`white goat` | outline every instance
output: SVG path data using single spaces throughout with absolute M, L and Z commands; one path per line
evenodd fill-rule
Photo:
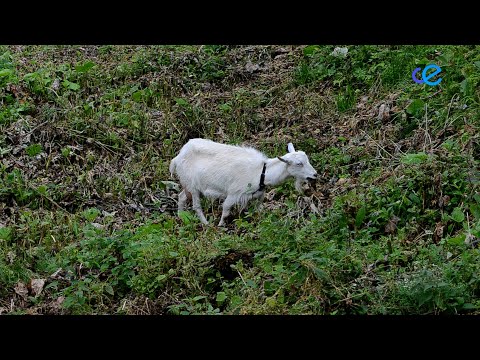
M 297 192 L 302 192 L 302 184 L 307 181 L 312 181 L 316 179 L 317 173 L 311 165 L 307 156 L 303 151 L 295 151 L 293 144 L 288 144 L 288 153 L 283 156 L 270 159 L 256 149 L 249 147 L 220 144 L 208 139 L 190 139 L 182 148 L 177 156 L 171 160 L 169 169 L 172 176 L 176 173 L 183 189 L 179 194 L 178 205 L 178 211 L 184 210 L 187 200 L 192 200 L 193 206 L 199 218 L 204 225 L 208 223 L 201 209 L 200 196 L 202 195 L 208 198 L 223 199 L 223 209 L 219 226 L 223 226 L 232 206 L 238 203 L 243 209 L 251 199 L 259 199 L 262 203 L 265 192 L 265 186 L 275 186 L 292 177 L 296 179 L 295 185 Z

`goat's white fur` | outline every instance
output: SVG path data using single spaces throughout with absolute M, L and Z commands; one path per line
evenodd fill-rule
M 232 206 L 238 204 L 243 209 L 251 199 L 258 199 L 263 202 L 265 191 L 258 191 L 263 165 L 266 164 L 265 178 L 264 182 L 266 186 L 276 186 L 291 177 L 296 177 L 295 186 L 298 192 L 302 191 L 302 183 L 309 178 L 315 178 L 317 174 L 314 168 L 310 164 L 308 158 L 304 152 L 295 150 L 292 143 L 287 144 L 289 153 L 283 156 L 269 159 L 259 151 L 251 147 L 220 144 L 207 139 L 190 139 L 182 148 L 177 156 L 171 160 L 169 169 L 172 176 L 176 173 L 183 188 L 179 195 L 178 206 L 178 211 L 184 210 L 187 200 L 191 198 L 195 210 L 202 223 L 208 223 L 201 209 L 200 196 L 216 199 L 223 199 L 223 211 L 219 226 L 224 225 L 225 218 L 229 215 Z

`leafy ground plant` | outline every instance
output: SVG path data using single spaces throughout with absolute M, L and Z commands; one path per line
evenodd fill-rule
M 386 46 L 341 44 L 298 46 L 0 46 L 0 314 L 330 314 L 480 314 L 480 270 L 479 266 L 480 218 L 479 124 L 480 114 L 480 46 Z M 262 212 L 252 207 L 236 214 L 226 228 L 201 225 L 191 209 L 176 215 L 179 186 L 168 170 L 168 163 L 188 139 L 195 137 L 254 146 L 271 157 L 283 153 L 288 142 L 307 152 L 321 179 L 298 197 L 291 182 L 267 191 Z M 442 68 L 442 82 L 437 86 L 419 85 L 411 79 L 412 70 L 434 62 Z M 218 219 L 221 213 L 217 202 L 203 201 L 207 217 Z

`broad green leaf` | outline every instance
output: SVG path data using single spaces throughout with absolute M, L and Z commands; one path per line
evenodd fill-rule
M 357 228 L 360 227 L 364 220 L 366 215 L 366 208 L 367 207 L 363 206 L 358 210 L 355 221 L 355 225 Z
M 463 211 L 458 207 L 456 207 L 452 212 L 451 216 L 452 220 L 456 221 L 457 222 L 463 222 L 465 218 Z
M 424 57 L 425 58 L 419 59 L 415 59 L 415 63 L 418 65 L 426 65 L 430 63 L 431 61 L 428 59 Z
M 231 307 L 235 308 L 243 303 L 242 298 L 238 295 L 233 295 L 231 298 L 230 303 Z
M 161 274 L 157 276 L 156 279 L 156 280 L 160 282 L 161 281 L 165 280 L 167 277 L 167 275 L 163 274 Z
M 438 61 L 444 66 L 445 66 L 446 62 L 447 64 L 449 59 L 444 55 L 441 55 L 437 57 Z
M 419 116 L 423 109 L 425 104 L 423 100 L 419 99 L 414 99 L 411 104 L 406 108 L 406 112 L 414 116 Z
M 191 214 L 187 211 L 180 211 L 179 210 L 178 215 L 183 222 L 183 223 L 188 224 L 192 222 L 193 220 L 193 218 Z
M 111 285 L 107 284 L 104 289 L 105 289 L 105 291 L 109 294 L 113 296 L 114 295 L 114 291 Z
M 450 238 L 446 241 L 450 244 L 453 245 L 460 245 L 464 243 L 466 236 L 465 234 L 460 234 L 455 237 Z
M 216 300 L 219 304 L 220 303 L 224 302 L 227 296 L 226 296 L 225 292 L 217 292 Z
M 87 220 L 90 222 L 93 222 L 98 216 L 101 213 L 100 210 L 99 210 L 95 208 L 88 208 L 83 211 L 82 214 L 85 218 Z
M 40 194 L 45 195 L 47 194 L 47 187 L 44 185 L 42 185 L 37 188 L 37 192 Z
M 41 153 L 43 150 L 42 146 L 39 144 L 32 144 L 25 149 L 26 153 L 30 156 L 33 157 Z
M 267 306 L 271 308 L 276 306 L 276 302 L 277 303 L 275 298 L 274 297 L 270 297 L 266 299 L 266 302 Z
M 469 88 L 469 81 L 468 79 L 464 79 L 460 84 L 460 91 L 465 94 L 468 92 Z
M 410 193 L 408 197 L 411 201 L 417 204 L 420 204 L 421 203 L 421 199 L 414 193 Z
M 0 77 L 4 77 L 9 76 L 13 74 L 13 70 L 9 69 L 2 69 L 4 70 L 0 70 Z
M 314 268 L 314 273 L 318 280 L 323 280 L 328 277 L 327 276 L 326 272 L 323 270 L 318 268 Z
M 181 106 L 187 106 L 188 104 L 188 103 L 185 99 L 179 98 L 175 98 L 176 103 Z
M 470 211 L 477 220 L 480 220 L 480 205 L 476 204 L 469 204 L 471 205 L 469 207 Z
M 198 296 L 197 296 L 192 299 L 192 300 L 196 302 L 198 301 L 206 298 L 206 296 L 200 296 L 202 295 Z
M 80 85 L 77 84 L 69 81 L 68 80 L 64 80 L 62 83 L 65 88 L 75 91 L 79 89 L 80 89 Z
M 79 89 L 80 89 L 80 85 L 79 85 L 75 83 L 70 82 L 68 86 L 68 88 L 75 91 Z
M 227 103 L 219 105 L 219 108 L 224 111 L 227 112 L 232 110 L 232 107 Z
M 79 65 L 75 66 L 75 71 L 78 73 L 82 73 L 86 72 L 92 68 L 92 67 L 96 64 L 91 61 L 88 61 L 83 64 L 84 65 Z
M 0 227 L 0 240 L 10 240 L 11 235 L 12 231 L 11 228 L 7 227 Z
M 165 189 L 173 189 L 177 191 L 181 190 L 180 189 L 178 184 L 172 181 L 164 180 L 165 181 L 160 181 L 159 184 L 160 188 Z
M 141 91 L 137 91 L 132 94 L 132 97 L 135 102 L 140 102 L 142 99 L 143 95 L 143 91 L 139 90 Z
M 419 164 L 425 162 L 428 158 L 429 157 L 426 153 L 422 152 L 419 153 L 407 154 L 402 157 L 401 161 L 405 164 Z
M 303 52 L 305 56 L 310 56 L 312 55 L 319 50 L 320 47 L 317 45 L 311 45 L 304 48 Z
M 449 139 L 444 142 L 443 142 L 442 146 L 449 151 L 452 151 L 455 145 L 455 141 L 454 143 L 453 141 Z
M 34 72 L 32 73 L 25 74 L 24 78 L 23 76 L 23 80 L 28 81 L 33 81 L 39 77 L 39 74 L 37 72 Z
M 473 197 L 478 204 L 480 204 L 480 195 L 478 194 L 474 194 Z

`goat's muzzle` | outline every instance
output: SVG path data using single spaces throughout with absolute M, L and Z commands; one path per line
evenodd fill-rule
M 317 181 L 317 175 L 314 175 L 314 177 L 307 177 L 306 179 L 308 184 L 311 188 L 315 190 L 316 189 Z

